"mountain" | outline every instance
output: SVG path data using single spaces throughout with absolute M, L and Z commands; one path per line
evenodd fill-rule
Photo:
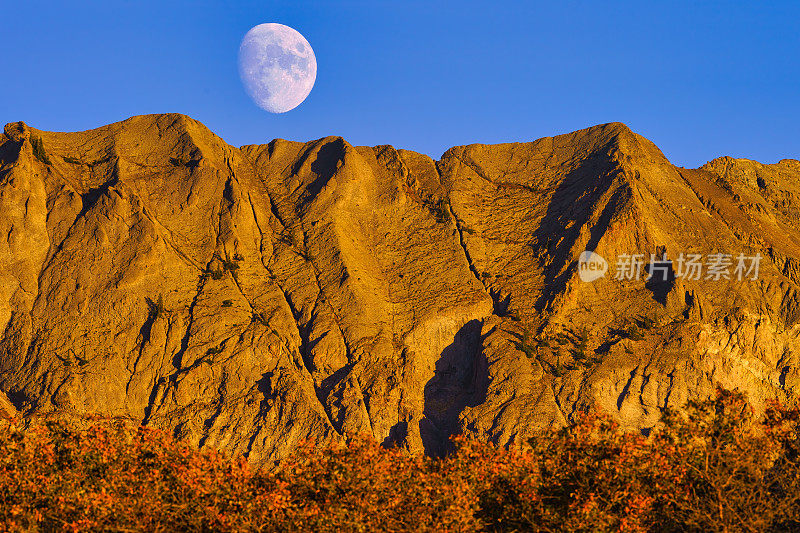
M 800 300 L 800 162 L 788 159 L 772 165 L 724 157 L 691 171 L 672 165 L 655 145 L 618 122 L 525 143 L 453 147 L 438 160 L 389 146 L 354 147 L 338 136 L 304 143 L 276 139 L 267 144 L 233 148 L 194 119 L 175 114 L 140 116 L 82 133 L 43 132 L 20 122 L 7 125 L 0 149 L 0 373 L 0 411 L 32 421 L 43 417 L 100 414 L 165 428 L 197 444 L 247 455 L 257 464 L 270 465 L 286 456 L 302 438 L 322 443 L 358 433 L 432 454 L 445 452 L 450 434 L 462 431 L 502 444 L 524 440 L 543 428 L 564 425 L 579 409 L 604 409 L 628 427 L 646 430 L 657 423 L 661 410 L 712 394 L 717 384 L 745 391 L 758 409 L 769 399 L 794 400 L 798 383 Z M 605 276 L 585 282 L 579 260 L 589 250 L 608 261 Z

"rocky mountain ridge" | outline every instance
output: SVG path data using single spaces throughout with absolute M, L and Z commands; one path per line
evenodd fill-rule
M 443 453 L 449 435 L 462 430 L 501 444 L 521 441 L 542 428 L 565 424 L 578 409 L 596 407 L 610 412 L 625 425 L 646 430 L 656 423 L 662 408 L 711 394 L 717 383 L 745 390 L 758 408 L 771 398 L 793 401 L 797 384 L 800 242 L 797 220 L 800 162 L 791 159 L 770 165 L 723 157 L 694 170 L 673 167 L 654 144 L 617 122 L 528 143 L 453 147 L 438 160 L 389 146 L 354 147 L 338 136 L 304 143 L 276 139 L 268 144 L 233 148 L 192 118 L 168 114 L 141 116 L 86 132 L 54 134 L 17 123 L 7 125 L 0 146 L 0 385 L 0 411 L 26 417 L 102 414 L 167 428 L 201 446 L 219 447 L 266 465 L 282 459 L 301 438 L 322 442 L 362 432 L 416 451 Z M 608 260 L 607 275 L 591 282 L 581 281 L 579 258 L 586 249 Z M 670 258 L 667 280 L 648 279 L 650 255 Z M 705 270 L 698 279 L 684 275 L 681 257 L 702 256 Z M 758 275 L 736 276 L 737 257 L 760 258 Z M 728 255 L 728 278 L 708 276 L 714 254 Z M 639 278 L 619 276 L 619 266 L 641 253 Z

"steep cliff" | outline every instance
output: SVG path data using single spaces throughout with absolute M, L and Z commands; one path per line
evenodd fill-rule
M 793 399 L 798 381 L 800 234 L 797 227 L 800 163 L 789 159 L 772 166 L 724 157 L 693 171 L 672 166 L 654 144 L 616 123 L 528 143 L 450 148 L 440 160 L 388 146 L 354 147 L 336 136 L 305 143 L 275 140 L 266 145 L 233 148 L 192 118 L 172 114 L 143 116 L 82 133 L 45 133 L 19 122 L 7 125 L 0 149 L 0 388 L 9 400 L 0 409 L 29 418 L 103 413 L 169 429 L 201 446 L 220 447 L 268 466 L 286 455 L 301 438 L 322 442 L 364 432 L 419 452 L 442 453 L 452 432 L 467 431 L 502 444 L 523 439 L 541 428 L 566 423 L 578 408 L 595 407 L 610 411 L 626 425 L 645 429 L 656 423 L 661 409 L 711 394 L 716 383 L 745 390 L 758 407 L 768 398 Z M 579 256 L 588 249 L 609 261 L 607 275 L 588 283 L 580 278 Z M 625 255 L 644 254 L 639 279 L 615 279 Z M 698 280 L 685 274 L 680 256 L 700 255 L 706 263 Z M 716 253 L 729 254 L 728 279 L 709 270 Z M 674 261 L 665 268 L 647 281 L 651 253 Z M 738 257 L 761 257 L 758 272 L 736 271 Z

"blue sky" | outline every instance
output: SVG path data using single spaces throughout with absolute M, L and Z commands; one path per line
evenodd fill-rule
M 175 2 L 163 1 L 45 2 L 29 1 L 5 2 L 0 13 L 4 49 L 0 59 L 0 122 L 23 120 L 40 129 L 63 131 L 83 130 L 144 113 L 181 112 L 200 120 L 233 145 L 264 143 L 276 137 L 302 141 L 339 134 L 353 144 L 391 144 L 438 157 L 449 146 L 479 142 L 527 141 L 611 121 L 622 121 L 660 146 L 672 163 L 692 168 L 723 154 L 769 162 L 800 157 L 800 3 L 796 2 L 514 2 L 301 2 Z M 310 41 L 318 60 L 317 82 L 308 99 L 295 110 L 277 116 L 258 109 L 245 94 L 237 73 L 238 43 L 250 27 L 265 22 L 277 22 L 294 27 Z

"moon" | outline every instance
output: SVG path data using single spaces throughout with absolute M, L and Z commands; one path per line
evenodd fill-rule
M 239 71 L 245 90 L 257 106 L 272 113 L 283 113 L 293 109 L 304 101 L 314 86 L 317 68 L 316 57 L 308 41 L 296 29 L 277 23 L 266 23 L 255 26 L 248 31 L 241 42 L 238 59 Z

